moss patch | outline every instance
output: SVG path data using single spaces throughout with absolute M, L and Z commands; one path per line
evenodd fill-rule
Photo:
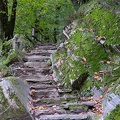
M 110 119 L 115 120 L 119 120 L 120 118 L 120 114 L 119 116 L 120 110 L 120 104 L 118 105 L 117 105 L 115 109 L 111 111 L 111 113 L 104 119 L 107 120 L 112 120 Z
M 16 103 L 19 108 L 17 108 L 17 109 L 12 107 L 12 106 L 9 105 L 8 101 L 5 97 L 1 88 L 0 89 L 0 112 L 1 120 L 4 120 L 12 118 L 21 118 L 26 114 L 26 110 L 25 109 L 19 100 L 13 92 L 10 96 L 10 99 L 14 99 Z

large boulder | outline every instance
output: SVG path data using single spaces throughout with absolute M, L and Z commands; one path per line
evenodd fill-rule
M 0 79 L 0 117 L 1 115 L 0 120 L 29 120 L 27 119 L 31 120 L 31 119 L 28 113 L 25 108 L 16 95 L 15 92 L 14 86 L 9 82 L 9 80 L 2 79 L 1 81 Z

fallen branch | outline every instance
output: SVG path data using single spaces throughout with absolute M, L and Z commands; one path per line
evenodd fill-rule
M 69 38 L 69 37 L 65 31 L 66 30 L 63 30 L 63 34 L 67 37 L 68 40 Z
M 11 106 L 11 104 L 1 113 L 0 114 L 0 115 L 4 114 Z

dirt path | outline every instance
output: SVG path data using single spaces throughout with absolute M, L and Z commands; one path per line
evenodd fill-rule
M 61 120 L 65 119 L 76 120 L 87 120 L 90 115 L 91 117 L 91 113 L 89 111 L 88 113 L 89 105 L 90 104 L 86 105 L 82 104 L 79 100 L 78 102 L 78 97 L 74 94 L 72 94 L 63 90 L 63 88 L 59 88 L 57 85 L 57 83 L 53 80 L 52 73 L 53 72 L 52 69 L 51 54 L 53 54 L 55 52 L 56 48 L 56 46 L 48 44 L 43 44 L 37 47 L 25 56 L 24 61 L 23 63 L 14 63 L 13 68 L 13 72 L 14 76 L 21 78 L 23 82 L 27 83 L 29 87 L 28 94 L 29 95 L 25 97 L 28 98 L 28 108 L 30 113 L 34 120 Z

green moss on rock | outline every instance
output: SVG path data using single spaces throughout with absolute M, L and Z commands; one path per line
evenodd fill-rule
M 120 110 L 120 104 L 118 104 L 115 109 L 111 111 L 111 113 L 104 119 L 107 120 L 113 120 L 111 119 L 115 120 L 119 120 L 120 118 L 120 114 L 119 116 Z
M 10 119 L 14 118 L 17 119 L 21 118 L 26 114 L 27 114 L 26 110 L 25 109 L 19 100 L 13 92 L 10 96 L 11 101 L 12 100 L 15 100 L 16 104 L 18 108 L 14 108 L 13 106 L 9 104 L 7 99 L 5 97 L 1 88 L 0 89 L 0 114 L 1 118 L 0 119 L 2 120 L 6 120 L 12 118 Z

